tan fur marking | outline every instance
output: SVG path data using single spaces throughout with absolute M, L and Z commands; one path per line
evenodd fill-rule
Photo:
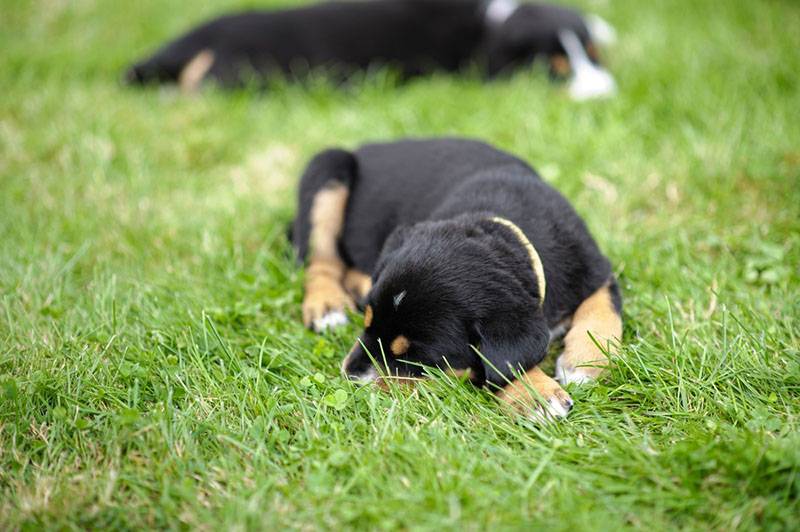
M 371 306 L 367 305 L 365 309 L 364 316 L 364 327 L 367 328 L 371 326 L 373 318 L 373 311 Z
M 179 74 L 179 85 L 182 91 L 187 92 L 192 92 L 196 91 L 212 66 L 214 62 L 215 56 L 214 52 L 208 49 L 203 49 L 193 58 L 185 66 Z
M 327 312 L 336 311 L 355 310 L 355 305 L 347 293 L 342 289 L 334 272 L 336 271 L 335 265 L 318 262 L 313 262 L 306 271 L 305 294 L 303 302 L 303 321 L 306 326 L 311 326 L 315 320 L 322 318 Z
M 309 246 L 312 259 L 316 257 L 338 258 L 337 249 L 337 240 L 342 230 L 349 191 L 344 185 L 337 184 L 320 190 L 314 198 L 310 214 L 311 229 Z
M 555 400 L 562 404 L 571 406 L 572 400 L 556 381 L 544 373 L 538 366 L 537 366 L 529 370 L 518 379 L 513 381 L 504 388 L 496 392 L 496 396 L 502 401 L 510 405 L 522 413 L 528 412 L 533 408 L 538 408 L 539 399 L 548 402 Z M 570 407 L 564 406 L 567 411 Z
M 371 277 L 365 273 L 356 269 L 352 268 L 347 270 L 343 283 L 345 290 L 356 300 L 361 300 L 365 298 L 369 292 L 372 286 Z
M 303 304 L 303 319 L 306 326 L 311 326 L 315 320 L 322 318 L 328 312 L 334 311 L 355 310 L 354 301 L 344 290 L 341 284 L 346 267 L 337 253 L 337 241 L 344 223 L 345 210 L 349 193 L 345 185 L 337 184 L 318 191 L 314 198 L 310 214 L 311 229 L 309 240 L 309 265 L 306 270 L 305 293 Z
M 408 339 L 403 335 L 399 335 L 391 342 L 390 347 L 391 352 L 396 356 L 400 356 L 406 353 L 410 347 L 410 343 Z
M 614 308 L 609 287 L 604 286 L 582 302 L 574 314 L 571 327 L 564 339 L 565 348 L 560 360 L 565 369 L 572 370 L 579 368 L 591 378 L 599 376 L 608 364 L 608 358 L 590 337 L 589 332 L 599 345 L 613 353 L 615 344 L 622 337 L 622 320 Z
M 596 62 L 600 62 L 600 55 L 598 50 L 594 43 L 589 42 L 586 46 L 586 51 L 588 56 L 591 60 Z
M 565 77 L 569 75 L 571 68 L 569 61 L 565 55 L 561 54 L 553 54 L 550 59 L 551 68 L 557 75 Z

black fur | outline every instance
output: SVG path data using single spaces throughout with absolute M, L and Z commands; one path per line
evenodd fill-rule
M 345 263 L 372 275 L 373 287 L 364 303 L 371 305 L 374 318 L 360 338 L 368 352 L 393 374 L 417 376 L 424 371 L 418 364 L 456 369 L 471 368 L 474 382 L 502 386 L 513 377 L 514 372 L 531 368 L 543 359 L 549 342 L 549 330 L 573 314 L 581 302 L 609 281 L 616 306 L 621 304 L 608 260 L 602 255 L 586 227 L 567 201 L 521 160 L 478 141 L 458 139 L 412 140 L 362 146 L 351 153 L 340 150 L 325 151 L 313 159 L 300 184 L 300 206 L 292 237 L 301 260 L 305 258 L 310 204 L 316 191 L 334 181 L 346 184 L 350 192 L 339 249 Z M 491 220 L 495 215 L 510 220 L 521 229 L 539 253 L 545 271 L 546 293 L 543 306 L 530 256 L 511 229 Z M 357 344 L 347 363 L 346 371 L 356 375 L 371 366 L 370 356 Z M 410 339 L 411 349 L 401 357 L 394 357 L 388 346 L 399 334 Z M 483 359 L 470 346 L 478 346 Z
M 326 2 L 290 9 L 247 12 L 223 16 L 201 25 L 166 45 L 151 56 L 131 66 L 124 77 L 127 82 L 138 84 L 176 81 L 186 64 L 203 50 L 212 50 L 216 59 L 207 75 L 223 86 L 237 86 L 248 80 L 264 81 L 274 75 L 295 78 L 320 69 L 335 79 L 345 79 L 354 72 L 376 67 L 388 67 L 397 71 L 403 79 L 440 70 L 452 72 L 475 67 L 489 77 L 532 63 L 535 58 L 564 53 L 557 34 L 560 29 L 572 30 L 587 47 L 590 35 L 582 18 L 577 12 L 562 7 L 539 4 L 522 4 L 501 26 L 487 22 L 485 13 L 488 2 L 484 0 L 360 0 Z

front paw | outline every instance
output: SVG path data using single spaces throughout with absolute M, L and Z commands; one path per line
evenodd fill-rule
M 351 297 L 338 287 L 322 290 L 316 290 L 311 293 L 307 293 L 303 303 L 303 319 L 305 326 L 312 329 L 318 333 L 344 325 L 348 322 L 346 311 L 356 309 Z
M 574 403 L 568 393 L 559 388 L 553 391 L 552 395 L 543 399 L 528 415 L 530 419 L 538 423 L 542 423 L 558 419 L 566 418 L 571 410 Z
M 569 394 L 565 391 L 551 378 L 549 381 L 530 388 L 518 382 L 512 384 L 497 394 L 499 399 L 511 406 L 517 413 L 537 422 L 546 422 L 567 417 L 572 408 L 574 403 Z

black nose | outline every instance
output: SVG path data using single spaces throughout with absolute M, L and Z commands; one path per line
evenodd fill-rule
M 349 370 L 352 364 L 359 356 L 362 350 L 359 342 L 357 340 L 356 342 L 348 353 L 343 360 L 341 366 L 341 373 L 343 377 L 350 379 L 351 377 L 351 373 L 356 373 Z
M 344 359 L 341 366 L 342 375 L 349 380 L 359 383 L 364 384 L 371 382 L 377 379 L 378 373 L 369 358 L 365 354 L 359 342 L 356 343 Z

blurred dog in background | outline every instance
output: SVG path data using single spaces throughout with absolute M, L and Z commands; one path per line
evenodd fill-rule
M 124 78 L 129 84 L 178 83 L 183 90 L 192 91 L 209 79 L 224 87 L 236 87 L 251 83 L 262 84 L 276 75 L 292 79 L 301 78 L 311 72 L 321 71 L 335 81 L 344 81 L 354 73 L 382 67 L 393 69 L 404 79 L 439 71 L 454 72 L 476 69 L 486 78 L 493 78 L 530 65 L 539 59 L 545 62 L 553 78 L 569 79 L 569 92 L 574 99 L 582 99 L 610 95 L 616 90 L 614 80 L 601 64 L 597 47 L 613 40 L 614 30 L 599 17 L 585 17 L 571 9 L 546 4 L 518 3 L 514 0 L 388 0 L 352 1 L 344 0 L 319 3 L 290 9 L 243 12 L 220 17 L 191 30 L 128 69 Z

